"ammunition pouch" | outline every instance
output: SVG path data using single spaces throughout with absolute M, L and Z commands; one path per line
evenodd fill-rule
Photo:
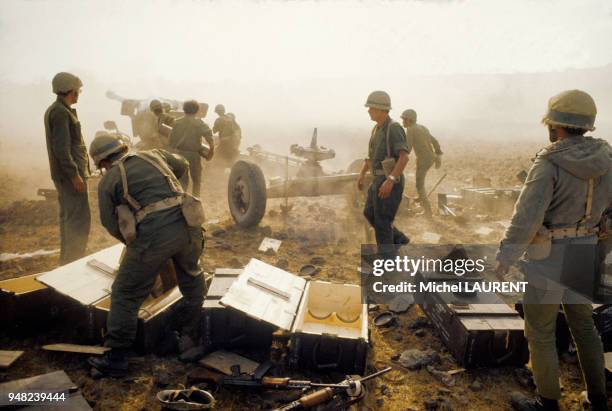
M 205 215 L 202 203 L 199 199 L 189 194 L 185 193 L 182 198 L 182 213 L 188 226 L 193 227 L 200 227 L 204 224 L 205 220 Z
M 396 159 L 392 157 L 386 157 L 381 163 L 381 164 L 385 177 L 388 177 L 391 173 L 395 167 L 396 163 Z

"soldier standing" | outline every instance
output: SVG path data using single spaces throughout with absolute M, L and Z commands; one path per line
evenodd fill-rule
M 598 263 L 596 227 L 604 211 L 612 202 L 612 148 L 604 140 L 583 136 L 588 131 L 593 131 L 597 108 L 590 95 L 577 89 L 560 93 L 549 100 L 548 111 L 542 121 L 548 128 L 551 144 L 537 154 L 516 204 L 511 224 L 506 231 L 498 252 L 497 276 L 501 278 L 507 273 L 510 265 L 519 260 L 519 266 L 529 283 L 524 298 L 525 335 L 528 341 L 534 378 L 540 398 L 530 400 L 518 392 L 512 395 L 513 406 L 520 410 L 559 410 L 558 401 L 561 396 L 558 372 L 558 358 L 555 343 L 555 324 L 561 302 L 577 351 L 592 410 L 607 410 L 605 373 L 602 343 L 593 321 L 591 303 L 583 297 L 579 303 L 570 303 L 568 298 L 574 292 L 559 285 L 578 281 L 590 281 L 592 290 Z
M 215 112 L 218 116 L 213 126 L 213 133 L 218 134 L 219 138 L 217 156 L 224 164 L 228 166 L 232 165 L 234 161 L 239 154 L 239 148 L 241 136 L 241 131 L 235 120 L 235 116 L 231 113 L 227 114 L 225 112 L 225 107 L 219 103 L 215 108 Z
M 427 128 L 421 124 L 417 124 L 417 113 L 411 109 L 407 109 L 402 114 L 403 124 L 406 129 L 406 133 L 408 145 L 413 148 L 416 158 L 416 187 L 418 194 L 420 203 L 423 208 L 426 217 L 431 217 L 432 213 L 431 206 L 425 188 L 425 181 L 426 175 L 431 166 L 435 164 L 436 169 L 441 166 L 441 157 L 442 153 L 438 141 L 432 136 Z
M 365 105 L 371 118 L 376 124 L 373 129 L 369 143 L 368 158 L 364 163 L 358 181 L 358 187 L 361 191 L 364 185 L 365 173 L 370 171 L 373 176 L 373 181 L 368 190 L 364 211 L 364 215 L 375 231 L 376 240 L 380 254 L 389 254 L 389 250 L 380 246 L 385 245 L 399 246 L 409 242 L 408 238 L 392 224 L 402 199 L 404 184 L 403 171 L 408 161 L 408 155 L 411 149 L 406 140 L 406 136 L 403 129 L 399 123 L 393 121 L 389 116 L 391 105 L 389 95 L 383 91 L 374 91 L 368 97 Z
M 202 137 L 206 140 L 209 146 L 209 150 L 206 158 L 209 162 L 213 157 L 214 153 L 214 142 L 210 128 L 200 118 L 195 117 L 201 107 L 196 100 L 188 100 L 183 105 L 183 109 L 185 116 L 177 121 L 171 132 L 169 142 L 169 146 L 187 159 L 189 163 L 192 186 L 192 194 L 198 198 L 200 194 L 202 166 L 200 156 L 200 152 L 202 148 Z
M 71 106 L 77 103 L 81 91 L 82 83 L 78 77 L 70 73 L 60 72 L 52 79 L 52 88 L 57 97 L 56 101 L 47 109 L 44 118 L 47 148 L 50 166 L 51 176 L 58 193 L 60 216 L 60 241 L 61 245 L 60 264 L 64 265 L 82 257 L 85 253 L 91 222 L 88 198 L 87 179 L 90 175 L 89 161 L 81 130 L 81 125 L 76 112 Z
M 160 142 L 163 147 L 168 147 L 168 138 L 161 133 L 161 128 L 163 124 L 169 127 L 173 127 L 175 123 L 175 119 L 167 113 L 163 104 L 159 100 L 155 99 L 150 102 L 149 107 L 152 113 L 156 116 L 157 122 L 157 134 L 158 132 Z M 169 104 L 167 109 L 170 109 Z
M 201 227 L 189 227 L 181 210 L 182 195 L 177 190 L 178 180 L 188 178 L 188 163 L 181 157 L 162 150 L 141 151 L 137 154 L 127 154 L 127 147 L 118 139 L 109 135 L 102 135 L 95 138 L 90 147 L 90 154 L 97 166 L 107 170 L 99 184 L 98 191 L 101 223 L 116 239 L 128 244 L 111 291 L 111 305 L 107 323 L 105 346 L 112 348 L 102 358 L 90 358 L 89 363 L 103 374 L 110 376 L 121 376 L 127 373 L 126 351 L 131 347 L 136 337 L 138 310 L 154 286 L 157 274 L 170 258 L 173 262 L 179 288 L 184 297 L 180 321 L 175 327 L 197 342 L 200 309 L 203 303 L 204 283 L 199 261 L 204 247 L 204 239 Z M 136 238 L 128 242 L 124 238 L 118 221 L 117 206 L 138 206 L 133 209 L 137 223 Z

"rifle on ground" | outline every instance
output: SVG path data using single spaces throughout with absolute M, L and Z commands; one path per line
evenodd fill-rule
M 310 409 L 327 402 L 331 400 L 338 395 L 344 393 L 353 398 L 361 398 L 363 391 L 362 383 L 386 373 L 392 369 L 390 366 L 384 369 L 364 377 L 355 380 L 350 377 L 338 384 L 324 388 L 303 396 L 297 400 L 275 410 L 276 411 L 292 411 Z

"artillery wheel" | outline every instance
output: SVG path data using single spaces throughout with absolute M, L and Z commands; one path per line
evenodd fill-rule
M 261 220 L 265 213 L 267 197 L 265 179 L 262 171 L 260 167 L 253 163 L 240 160 L 232 166 L 229 178 L 228 187 L 228 201 L 231 215 L 238 226 L 245 228 L 256 226 Z

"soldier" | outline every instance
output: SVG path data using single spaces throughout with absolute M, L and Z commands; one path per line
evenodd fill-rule
M 233 115 L 225 114 L 225 107 L 219 103 L 215 108 L 215 112 L 218 116 L 213 126 L 213 133 L 218 134 L 219 138 L 217 156 L 224 164 L 228 166 L 232 165 L 239 153 L 239 149 L 241 137 L 241 131 L 235 120 L 235 116 Z
M 194 100 L 188 100 L 183 105 L 183 109 L 185 116 L 177 121 L 170 135 L 169 146 L 187 159 L 189 163 L 192 185 L 192 194 L 198 198 L 200 194 L 202 166 L 199 152 L 202 148 L 202 137 L 206 140 L 209 146 L 209 150 L 206 158 L 209 162 L 213 157 L 214 153 L 214 142 L 210 128 L 200 118 L 195 117 L 200 108 L 198 102 Z
M 156 125 L 157 137 L 161 143 L 161 147 L 168 147 L 169 140 L 161 133 L 161 129 L 162 125 L 166 125 L 169 127 L 173 127 L 175 123 L 175 119 L 166 112 L 164 104 L 168 105 L 168 110 L 171 107 L 166 103 L 162 104 L 159 100 L 155 99 L 151 101 L 149 107 L 151 112 L 155 115 L 156 119 Z
M 82 83 L 78 77 L 70 73 L 60 72 L 52 79 L 52 90 L 57 96 L 56 101 L 47 109 L 44 118 L 47 148 L 50 166 L 51 176 L 58 193 L 60 216 L 60 241 L 61 245 L 60 264 L 63 265 L 80 258 L 85 254 L 90 227 L 90 211 L 88 197 L 87 179 L 90 175 L 89 161 L 81 130 L 81 126 L 76 110 L 70 107 L 77 103 L 81 91 Z
M 561 302 L 577 351 L 592 410 L 607 410 L 606 389 L 602 343 L 593 322 L 592 305 L 583 297 L 579 303 L 568 303 L 573 291 L 560 286 L 562 277 L 565 284 L 588 278 L 592 289 L 598 262 L 596 252 L 597 243 L 596 226 L 604 211 L 612 202 L 612 148 L 604 140 L 583 136 L 588 131 L 593 131 L 597 108 L 590 95 L 577 89 L 560 93 L 549 100 L 547 113 L 542 120 L 547 127 L 551 144 L 537 154 L 516 204 L 514 214 L 498 250 L 496 271 L 499 278 L 506 274 L 510 265 L 519 260 L 519 266 L 529 283 L 524 298 L 525 335 L 528 341 L 533 372 L 539 398 L 529 399 L 518 393 L 512 395 L 513 406 L 520 410 L 558 410 L 558 401 L 561 396 L 558 372 L 558 360 L 555 342 L 555 325 Z
M 365 173 L 370 171 L 373 176 L 373 181 L 368 190 L 364 213 L 367 220 L 374 228 L 379 254 L 388 254 L 389 250 L 380 245 L 388 245 L 400 246 L 409 242 L 408 238 L 394 226 L 393 222 L 401 201 L 404 187 L 404 180 L 403 171 L 408 161 L 408 155 L 411 149 L 407 142 L 403 128 L 389 117 L 391 106 L 389 95 L 383 91 L 374 91 L 368 97 L 365 105 L 371 118 L 376 124 L 372 132 L 369 144 L 368 159 L 364 163 L 358 181 L 358 187 L 361 191 L 364 185 Z
M 176 189 L 177 180 L 188 178 L 188 164 L 183 158 L 163 150 L 142 151 L 137 154 L 127 154 L 127 147 L 118 139 L 109 135 L 102 135 L 95 138 L 90 147 L 90 154 L 97 166 L 106 171 L 99 184 L 98 192 L 101 223 L 116 239 L 128 244 L 111 290 L 111 305 L 107 323 L 105 346 L 112 348 L 102 358 L 90 358 L 89 364 L 106 376 L 121 376 L 127 373 L 126 351 L 132 346 L 136 336 L 138 309 L 153 289 L 157 274 L 170 258 L 173 262 L 179 287 L 184 298 L 183 311 L 177 328 L 197 342 L 199 315 L 203 301 L 204 285 L 202 272 L 198 264 L 204 245 L 204 239 L 201 227 L 191 227 L 187 225 L 181 209 L 182 196 Z M 135 208 L 136 237 L 129 242 L 124 239 L 124 227 L 118 223 L 118 207 L 129 205 Z
M 429 218 L 432 214 L 431 206 L 425 188 L 425 178 L 428 171 L 434 163 L 437 170 L 441 165 L 441 157 L 442 153 L 438 141 L 432 136 L 427 128 L 421 124 L 417 124 L 417 113 L 411 109 L 407 109 L 402 114 L 403 124 L 406 129 L 406 133 L 408 145 L 413 148 L 416 156 L 416 187 L 418 194 L 420 203 L 424 210 L 425 216 Z

